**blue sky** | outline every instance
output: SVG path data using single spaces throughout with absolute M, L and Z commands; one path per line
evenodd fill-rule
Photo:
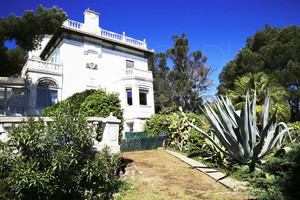
M 269 23 L 272 27 L 275 26 L 282 27 L 294 24 L 300 26 L 300 0 L 188 0 L 128 0 L 124 1 L 118 0 L 63 0 L 59 1 L 53 0 L 0 0 L 0 17 L 6 17 L 11 13 L 18 15 L 22 15 L 23 11 L 30 9 L 35 9 L 40 3 L 45 7 L 57 6 L 62 9 L 68 14 L 68 18 L 76 21 L 83 22 L 83 13 L 87 7 L 100 13 L 100 27 L 104 29 L 119 33 L 125 31 L 127 36 L 141 40 L 146 39 L 147 43 L 149 49 L 153 49 L 157 52 L 161 52 L 173 46 L 171 35 L 179 35 L 184 32 L 188 35 L 189 42 L 191 51 L 201 50 L 208 58 L 207 65 L 213 67 L 215 70 L 211 77 L 217 87 L 218 83 L 218 76 L 226 62 L 233 60 L 238 50 L 245 46 L 245 41 L 248 36 L 252 36 L 257 31 L 263 28 L 265 23 Z

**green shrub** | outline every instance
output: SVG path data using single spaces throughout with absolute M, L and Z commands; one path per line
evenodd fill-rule
M 118 94 L 114 93 L 108 94 L 103 90 L 97 90 L 95 93 L 88 96 L 85 99 L 81 104 L 80 107 L 80 111 L 88 115 L 86 116 L 104 117 L 108 117 L 112 112 L 114 116 L 118 118 L 118 119 L 122 119 L 123 114 L 123 110 L 121 108 L 120 101 L 118 97 Z
M 91 90 L 86 90 L 80 93 L 76 93 L 70 97 L 58 103 L 48 107 L 43 110 L 43 116 L 49 117 L 54 116 L 56 111 L 63 111 L 65 107 L 69 107 L 67 115 L 76 116 L 83 113 L 89 117 L 104 117 L 102 118 L 108 117 L 111 113 L 116 117 L 121 120 L 119 132 L 119 138 L 123 137 L 122 136 L 123 124 L 124 123 L 123 116 L 123 109 L 121 109 L 120 101 L 117 93 L 108 93 L 103 89 L 93 90 L 95 89 L 89 89 Z M 98 126 L 97 131 L 99 135 L 97 139 L 101 140 L 102 126 Z
M 68 104 L 69 109 L 68 111 L 70 115 L 75 116 L 79 113 L 81 108 L 81 104 L 84 102 L 87 97 L 97 92 L 98 91 L 94 89 L 90 89 L 79 93 L 76 93 L 66 99 L 51 106 L 47 107 L 43 109 L 43 113 L 42 115 L 46 117 L 50 117 L 55 116 L 56 111 L 59 110 L 64 110 L 64 109 L 67 105 L 65 104 Z
M 179 120 L 183 117 L 181 113 L 177 111 L 176 115 L 180 116 L 176 118 L 174 115 L 174 113 L 170 114 L 157 114 L 148 119 L 144 125 L 144 130 L 148 132 L 148 136 L 150 137 L 154 137 L 158 135 L 160 133 L 166 133 L 167 137 L 171 142 L 175 139 L 171 137 L 178 127 L 180 125 Z M 188 151 L 187 150 L 188 156 L 193 157 L 201 155 L 204 151 L 207 151 L 202 147 L 205 143 L 204 138 L 204 136 L 200 134 L 195 130 L 193 129 L 189 131 L 189 133 L 188 142 L 186 143 Z M 196 124 L 206 130 L 208 130 L 209 126 L 207 121 L 205 117 L 201 115 L 191 114 L 186 114 L 188 120 L 192 121 L 193 118 L 195 123 Z M 175 126 L 171 127 L 171 125 L 173 122 Z
M 111 115 L 109 114 L 112 113 L 114 117 L 116 117 L 121 120 L 121 123 L 119 127 L 119 142 L 122 137 L 123 125 L 124 121 L 123 116 L 123 109 L 121 109 L 121 106 L 119 98 L 117 93 L 107 93 L 104 89 L 100 89 L 95 92 L 95 93 L 88 96 L 85 99 L 81 104 L 80 107 L 80 112 L 84 112 L 87 116 L 92 117 L 103 117 L 105 118 Z M 97 139 L 101 140 L 101 136 L 102 130 L 102 126 L 98 126 L 97 131 L 99 138 Z
M 144 131 L 147 131 L 148 133 L 148 137 L 154 137 L 158 135 L 160 133 L 165 133 L 169 139 L 171 136 L 171 132 L 169 129 L 169 127 L 171 123 L 171 119 L 172 115 L 170 114 L 157 114 L 153 116 L 144 123 Z
M 300 181 L 300 143 L 293 143 L 288 145 L 290 148 L 287 153 L 282 153 L 283 151 L 282 149 L 277 151 L 276 156 L 273 156 L 267 159 L 267 162 L 262 167 L 262 171 L 253 177 L 250 182 L 253 187 L 259 188 L 259 190 L 254 190 L 252 193 L 258 197 L 258 199 L 264 199 L 269 200 L 274 199 L 283 200 L 296 199 L 300 199 L 300 193 L 299 189 Z
M 300 133 L 300 121 L 295 121 L 297 122 L 289 123 L 288 124 L 289 127 L 292 127 L 295 128 L 290 131 L 291 137 L 293 141 L 299 141 Z
M 1 143 L 0 164 L 0 199 L 90 199 L 107 198 L 118 189 L 120 183 L 116 174 L 120 164 L 118 155 L 110 155 L 108 149 L 105 149 L 101 152 L 96 152 L 92 145 L 92 137 L 93 131 L 83 116 L 78 114 L 76 118 L 64 114 L 65 111 L 55 115 L 55 121 L 46 126 L 42 119 L 35 123 L 32 117 L 25 123 L 17 128 L 13 128 L 9 134 L 10 140 L 5 144 Z
M 205 144 L 205 137 L 196 130 L 195 129 L 191 129 L 190 131 L 188 149 L 189 149 L 188 153 L 188 157 L 195 157 L 203 155 L 208 149 L 206 148 Z M 208 131 L 210 126 L 209 126 L 207 121 L 205 117 L 202 115 L 191 114 L 187 114 L 188 120 L 191 121 L 194 119 L 194 124 L 198 124 L 196 126 L 200 127 Z

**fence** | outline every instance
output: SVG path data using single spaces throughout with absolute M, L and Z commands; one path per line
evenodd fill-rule
M 162 147 L 163 142 L 166 137 L 164 136 L 155 136 L 157 137 L 141 138 L 121 139 L 121 152 L 131 151 L 135 151 L 148 150 L 157 149 L 158 147 Z
M 148 136 L 148 132 L 125 132 L 125 137 L 126 139 L 139 138 L 147 138 Z

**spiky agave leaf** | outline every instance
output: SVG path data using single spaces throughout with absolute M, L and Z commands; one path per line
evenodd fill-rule
M 269 121 L 270 96 L 268 92 L 265 102 L 262 115 L 262 128 L 261 133 L 258 129 L 256 122 L 256 91 L 254 91 L 254 96 L 251 110 L 249 91 L 246 92 L 246 102 L 242 107 L 240 116 L 236 114 L 236 111 L 227 95 L 225 100 L 221 95 L 217 100 L 216 104 L 218 115 L 208 104 L 205 108 L 206 112 L 202 110 L 212 127 L 212 131 L 226 150 L 225 150 L 220 146 L 206 133 L 188 121 L 191 126 L 203 134 L 224 154 L 235 159 L 244 164 L 251 164 L 254 166 L 257 161 L 272 150 L 272 149 L 285 133 L 289 133 L 289 129 L 283 122 L 276 125 L 276 117 L 277 109 Z M 260 140 L 257 142 L 257 138 Z

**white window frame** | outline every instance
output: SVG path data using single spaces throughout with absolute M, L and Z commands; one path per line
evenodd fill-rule
M 148 95 L 149 91 L 145 89 L 139 89 L 139 104 L 142 106 L 147 106 L 148 104 Z M 141 94 L 145 94 L 145 104 L 143 103 L 141 98 Z
M 134 68 L 134 61 L 130 60 L 126 60 L 126 69 L 130 69 Z

